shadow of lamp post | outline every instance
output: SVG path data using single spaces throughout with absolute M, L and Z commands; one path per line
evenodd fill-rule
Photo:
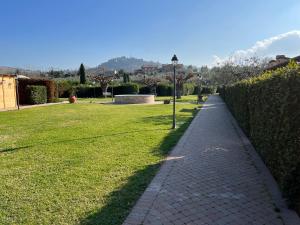
M 176 55 L 174 55 L 171 60 L 173 65 L 173 118 L 172 129 L 175 129 L 176 127 L 176 116 L 175 112 L 176 108 L 176 66 L 178 62 L 178 59 Z

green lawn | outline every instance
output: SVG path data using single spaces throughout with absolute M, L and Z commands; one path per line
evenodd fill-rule
M 194 114 L 196 105 L 188 104 L 178 104 L 177 109 L 179 128 L 175 131 L 170 130 L 171 124 L 171 105 L 112 105 L 90 104 L 65 104 L 34 108 L 0 113 L 0 224 L 103 224 L 108 225 L 121 224 L 138 198 L 159 168 L 160 163 L 166 154 L 177 141 L 187 127 Z
M 111 97 L 106 97 L 108 98 L 79 98 L 77 99 L 78 103 L 103 103 L 110 102 L 112 101 Z M 192 103 L 196 104 L 197 102 L 197 95 L 190 95 L 186 96 L 182 96 L 182 98 L 181 99 L 177 99 L 176 102 Z M 172 96 L 156 96 L 155 99 L 156 101 L 171 100 L 172 100 Z M 64 101 L 68 101 L 68 99 L 66 98 L 62 98 L 59 100 Z M 205 96 L 204 99 L 206 98 Z

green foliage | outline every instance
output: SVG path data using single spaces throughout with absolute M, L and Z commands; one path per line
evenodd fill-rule
M 85 84 L 86 82 L 86 77 L 85 68 L 83 64 L 81 64 L 79 69 L 78 74 L 80 77 L 80 84 Z
M 143 86 L 139 88 L 139 94 L 152 94 L 152 92 L 151 87 L 145 86 Z
M 184 83 L 183 86 L 183 93 L 181 94 L 186 95 L 192 95 L 194 93 L 195 89 L 195 84 L 193 83 Z
M 77 97 L 82 98 L 101 97 L 103 96 L 101 87 L 97 86 L 98 87 L 93 86 L 82 85 L 75 87 L 75 91 L 74 93 Z
M 124 73 L 123 76 L 123 82 L 125 83 L 129 83 L 130 82 L 130 78 L 128 73 Z
M 47 103 L 47 91 L 45 86 L 32 85 L 28 85 L 26 88 L 26 94 L 28 99 L 28 103 L 33 105 L 36 104 L 42 104 Z
M 216 93 L 216 88 L 213 86 L 201 86 L 201 94 L 212 94 Z
M 135 83 L 125 83 L 127 84 L 122 84 L 118 86 L 115 86 L 114 89 L 114 95 L 127 94 L 138 94 L 139 92 L 139 85 Z
M 290 62 L 289 66 L 265 73 L 258 77 L 242 81 L 230 86 L 220 88 L 220 93 L 237 119 L 241 126 L 249 136 L 279 184 L 284 194 L 289 200 L 292 206 L 296 207 L 300 211 L 300 181 L 299 177 L 300 173 L 300 118 L 300 69 L 298 65 Z
M 173 86 L 168 84 L 160 84 L 157 86 L 156 93 L 157 91 L 157 96 L 172 96 L 173 92 Z
M 18 87 L 20 104 L 30 104 L 28 101 L 26 90 L 26 87 L 29 85 L 34 85 L 45 86 L 47 90 L 47 102 L 50 103 L 56 102 L 58 99 L 57 92 L 58 94 L 55 81 L 51 80 L 41 79 L 36 79 L 32 78 L 30 79 L 19 79 L 19 83 Z

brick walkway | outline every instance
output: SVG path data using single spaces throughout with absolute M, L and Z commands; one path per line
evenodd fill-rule
M 124 225 L 135 225 L 139 224 L 154 225 L 184 224 L 207 225 L 283 225 L 299 225 L 299 218 L 294 212 L 287 209 L 285 204 L 281 198 L 276 184 L 248 140 L 241 131 L 219 96 L 211 96 L 161 168 L 124 223 Z

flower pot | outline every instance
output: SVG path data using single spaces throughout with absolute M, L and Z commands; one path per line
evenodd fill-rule
M 70 96 L 69 99 L 69 103 L 76 103 L 77 99 L 76 96 Z

